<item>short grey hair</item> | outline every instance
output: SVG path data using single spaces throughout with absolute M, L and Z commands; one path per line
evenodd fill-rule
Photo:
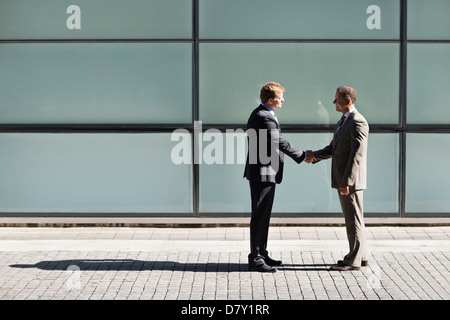
M 357 95 L 355 89 L 350 86 L 341 86 L 337 88 L 337 92 L 345 99 L 350 99 L 353 104 L 356 102 Z

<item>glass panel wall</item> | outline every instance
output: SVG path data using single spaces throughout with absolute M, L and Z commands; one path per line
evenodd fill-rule
M 177 43 L 166 44 L 154 43 L 21 43 L 17 44 L 4 43 L 0 45 L 0 111 L 2 115 L 0 123 L 80 123 L 84 124 L 101 123 L 186 123 L 192 120 L 191 94 L 192 94 L 191 48 L 189 44 Z
M 136 134 L 106 133 L 91 134 L 87 133 L 72 134 L 32 133 L 1 133 L 0 138 L 0 148 L 2 152 L 2 159 L 0 167 L 0 213 L 38 213 L 53 214 L 58 213 L 62 215 L 69 213 L 116 214 L 159 214 L 163 213 L 192 214 L 192 174 L 191 165 L 176 166 L 171 160 L 170 134 L 166 133 Z
M 289 124 L 323 124 L 327 125 L 336 123 L 340 117 L 334 110 L 333 101 L 336 88 L 341 84 L 353 84 L 358 94 L 358 106 L 371 124 L 398 124 L 398 108 L 392 108 L 398 105 L 399 93 L 399 44 L 374 44 L 370 43 L 356 44 L 351 43 L 337 44 L 286 43 L 276 44 L 207 43 L 200 46 L 199 78 L 199 116 L 202 121 L 208 123 L 246 123 L 249 113 L 259 102 L 259 91 L 263 84 L 270 81 L 280 82 L 286 88 L 283 110 L 279 112 L 280 123 Z
M 399 39 L 399 26 L 400 0 L 381 0 L 376 1 L 360 0 L 342 0 L 338 1 L 320 0 L 304 0 L 300 1 L 282 0 L 277 1 L 265 0 L 199 0 L 199 35 L 201 39 L 339 39 Z
M 245 166 L 246 152 L 245 134 L 240 134 L 245 139 L 234 138 L 232 134 L 219 134 L 215 137 L 222 142 L 204 142 L 203 155 L 204 159 L 212 154 L 216 158 L 216 162 L 202 163 L 200 167 L 200 213 L 244 213 L 250 211 L 250 193 L 248 181 L 242 178 Z M 331 160 L 325 160 L 316 164 L 296 163 L 289 158 L 285 157 L 285 172 L 283 180 L 276 190 L 276 199 L 273 210 L 274 214 L 313 214 L 319 216 L 340 212 L 340 206 L 336 189 L 331 189 Z M 397 134 L 374 133 L 369 136 L 368 163 L 368 187 L 365 193 L 365 207 L 366 213 L 387 214 L 394 215 L 398 212 L 399 139 Z M 283 135 L 289 142 L 301 149 L 319 150 L 329 144 L 332 138 L 332 133 L 289 133 Z M 230 151 L 233 146 L 235 159 L 226 161 L 226 156 Z M 211 153 L 212 149 L 217 149 L 215 153 Z
M 365 193 L 365 210 L 370 216 L 450 216 L 445 157 L 433 160 L 431 165 L 420 156 L 426 149 L 449 145 L 450 119 L 444 95 L 450 87 L 450 49 L 449 0 L 399 0 L 279 0 L 76 0 L 1 0 L 0 5 L 0 151 L 0 215 L 52 215 L 245 216 L 250 215 L 250 193 L 247 181 L 242 178 L 247 145 L 244 130 L 249 114 L 259 103 L 259 91 L 264 82 L 275 81 L 286 87 L 284 107 L 276 112 L 286 138 L 302 149 L 319 148 L 329 143 L 333 129 L 340 116 L 332 102 L 337 86 L 345 84 L 354 86 L 358 94 L 356 106 L 370 124 L 368 187 Z M 281 216 L 333 216 L 342 214 L 336 193 L 330 186 L 330 160 L 315 165 L 297 164 L 287 158 L 284 180 L 277 188 L 274 214 Z M 424 183 L 435 186 L 422 188 Z
M 448 104 L 446 101 L 449 89 L 450 61 L 450 43 L 445 44 L 408 44 L 408 57 L 407 62 L 408 66 L 407 89 L 407 99 L 408 103 L 407 118 L 409 124 L 450 124 L 450 114 Z
M 192 1 L 180 0 L 133 0 L 129 1 L 119 0 L 78 0 L 74 1 L 60 0 L 1 0 L 0 5 L 0 39 L 24 40 L 39 39 L 189 39 L 192 35 Z
M 413 40 L 450 40 L 450 21 L 449 17 L 450 7 L 450 2 L 447 0 L 435 0 L 432 2 L 425 0 L 407 0 L 407 17 L 408 27 L 407 29 L 408 39 Z
M 450 199 L 449 195 L 450 185 L 450 180 L 447 173 L 449 164 L 447 154 L 449 154 L 450 134 L 411 133 L 407 135 L 407 151 L 406 155 L 407 159 L 406 168 L 406 215 L 449 213 L 450 211 Z M 427 162 L 421 155 L 429 150 L 439 150 L 439 155 Z

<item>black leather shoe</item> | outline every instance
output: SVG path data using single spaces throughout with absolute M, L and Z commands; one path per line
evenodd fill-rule
M 264 260 L 266 264 L 273 267 L 274 266 L 279 266 L 283 263 L 282 262 L 281 260 L 275 260 L 271 258 L 268 256 L 263 258 L 265 259 Z
M 249 271 L 256 271 L 260 272 L 273 273 L 277 271 L 277 269 L 273 267 L 266 264 L 267 263 L 264 263 L 260 264 L 250 264 L 249 267 Z
M 249 257 L 249 271 L 267 272 L 272 273 L 277 271 L 277 269 L 269 265 L 265 262 L 263 258 L 259 258 L 255 259 Z

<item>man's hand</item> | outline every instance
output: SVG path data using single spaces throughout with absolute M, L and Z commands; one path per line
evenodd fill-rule
M 307 163 L 311 163 L 315 161 L 317 161 L 317 159 L 316 159 L 312 150 L 308 150 L 306 151 L 306 155 L 305 162 Z
M 340 195 L 349 195 L 350 193 L 350 186 L 341 186 L 343 187 L 339 187 L 339 191 Z

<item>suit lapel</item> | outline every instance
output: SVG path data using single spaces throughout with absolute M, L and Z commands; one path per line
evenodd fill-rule
M 351 113 L 350 112 L 349 116 L 341 126 L 338 131 L 338 127 L 337 129 L 336 127 L 333 138 L 333 148 L 335 148 L 340 138 L 347 129 L 351 121 L 353 121 L 356 111 Z
M 277 128 L 280 129 L 280 125 L 277 118 L 273 115 L 275 114 L 273 113 L 267 109 L 267 108 L 262 105 L 260 105 L 261 110 L 265 111 L 267 113 L 268 117 L 269 118 L 273 120 L 277 125 Z
M 346 120 L 341 127 L 339 131 L 343 132 L 348 126 L 349 124 L 353 119 L 355 115 L 356 110 L 355 112 L 354 110 L 354 112 L 350 113 L 348 118 Z

